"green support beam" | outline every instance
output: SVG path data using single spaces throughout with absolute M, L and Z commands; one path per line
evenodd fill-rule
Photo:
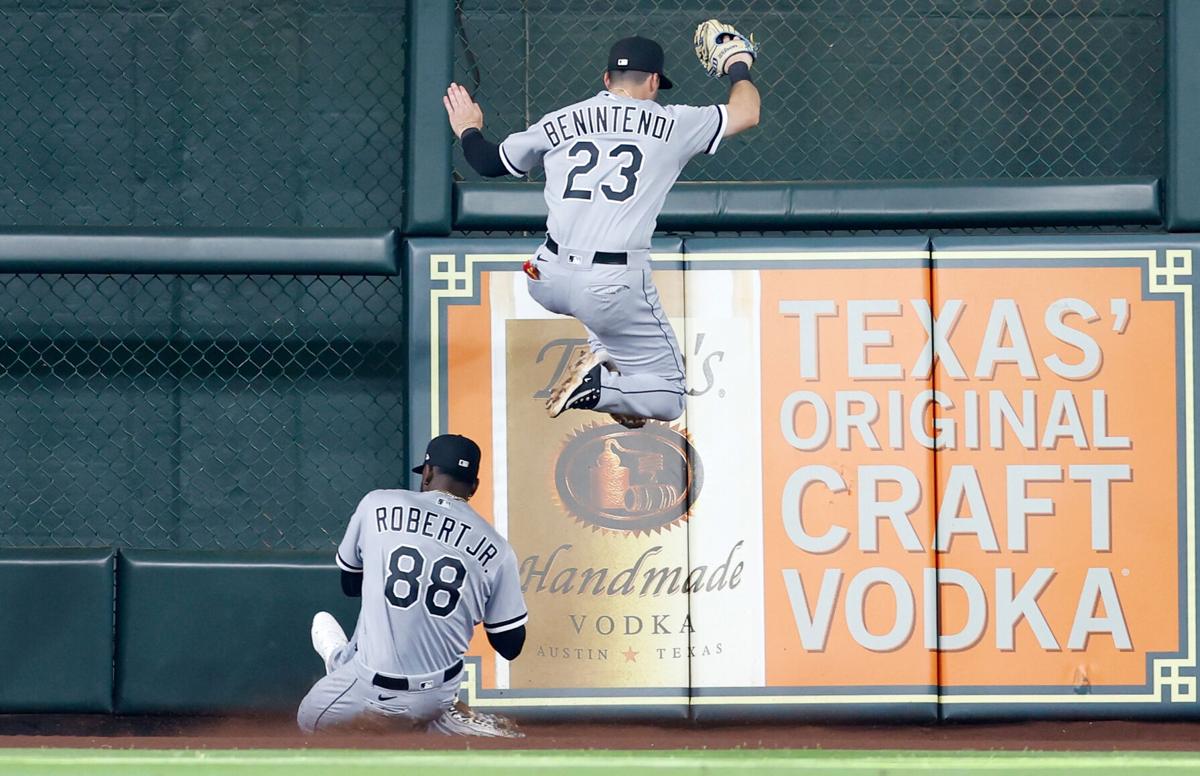
M 408 0 L 407 83 L 407 136 L 405 140 L 405 201 L 404 233 L 409 236 L 440 236 L 449 234 L 451 227 L 451 195 L 452 173 L 451 138 L 441 99 L 452 77 L 454 46 L 454 1 Z
M 1169 231 L 1192 231 L 1200 229 L 1200 3 L 1196 0 L 1167 0 L 1167 117 L 1166 225 Z

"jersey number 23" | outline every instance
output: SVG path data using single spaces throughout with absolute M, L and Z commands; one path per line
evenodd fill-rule
M 601 155 L 601 150 L 594 142 L 583 140 L 575 143 L 568 151 L 568 158 L 578 162 L 568 173 L 565 187 L 562 196 L 563 200 L 578 199 L 592 201 L 594 194 L 594 182 L 589 186 L 587 175 L 598 165 Z M 611 147 L 606 154 L 610 158 L 621 160 L 624 164 L 616 172 L 622 179 L 616 187 L 607 183 L 600 185 L 599 189 L 605 198 L 611 201 L 620 202 L 626 201 L 635 194 L 638 181 L 637 175 L 643 165 L 643 151 L 634 143 L 623 143 Z

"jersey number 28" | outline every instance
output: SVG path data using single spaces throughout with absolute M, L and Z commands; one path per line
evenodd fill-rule
M 606 183 L 600 186 L 600 190 L 606 199 L 617 202 L 626 201 L 635 194 L 638 181 L 637 176 L 643 162 L 643 153 L 637 145 L 630 143 L 624 143 L 612 147 L 606 156 L 616 159 L 627 159 L 627 163 L 617 170 L 624 180 L 623 186 L 618 189 Z M 589 201 L 593 199 L 593 189 L 585 188 L 576 188 L 576 178 L 593 170 L 599 162 L 601 151 L 595 144 L 589 141 L 579 141 L 568 150 L 568 158 L 583 160 L 569 171 L 562 198 L 565 200 L 578 199 Z
M 421 598 L 421 576 L 427 560 L 416 548 L 401 545 L 394 550 L 389 559 L 384 595 L 391 606 L 407 610 Z M 431 615 L 444 618 L 452 613 L 461 599 L 461 589 L 466 577 L 466 569 L 458 558 L 451 556 L 442 556 L 432 564 L 424 597 L 424 606 Z

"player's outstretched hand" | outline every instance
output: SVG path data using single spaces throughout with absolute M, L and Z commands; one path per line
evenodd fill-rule
M 456 136 L 461 137 L 464 131 L 470 128 L 483 129 L 483 114 L 481 108 L 472 98 L 464 87 L 455 83 L 451 83 L 443 100 L 450 124 Z

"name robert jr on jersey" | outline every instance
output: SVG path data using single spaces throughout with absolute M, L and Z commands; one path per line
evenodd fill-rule
M 457 549 L 461 549 L 468 555 L 476 559 L 486 572 L 488 562 L 497 556 L 498 548 L 485 534 L 477 540 L 467 538 L 472 529 L 470 524 L 430 511 L 423 511 L 417 507 L 408 507 L 406 516 L 404 506 L 377 507 L 375 514 L 375 525 L 378 533 L 388 531 L 415 534 L 434 539 Z M 475 546 L 468 546 L 473 540 Z

